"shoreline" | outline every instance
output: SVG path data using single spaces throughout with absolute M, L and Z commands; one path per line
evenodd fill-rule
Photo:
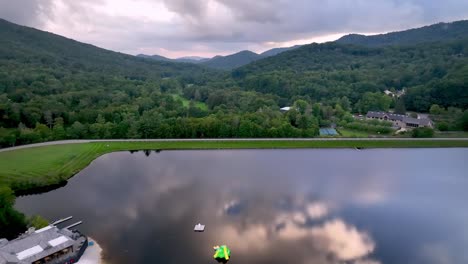
M 384 138 L 347 139 L 343 138 L 314 138 L 312 139 L 216 139 L 176 140 L 88 140 L 56 141 L 22 146 L 12 149 L 4 149 L 0 154 L 0 184 L 9 186 L 18 193 L 39 188 L 62 184 L 85 168 L 98 157 L 109 153 L 121 151 L 156 150 L 191 150 L 244 149 L 326 149 L 334 148 L 355 149 L 390 148 L 468 148 L 468 138 L 454 139 L 416 139 L 406 138 L 402 139 Z
M 88 243 L 92 241 L 93 245 L 88 245 L 87 249 L 85 251 L 78 262 L 75 263 L 79 264 L 104 264 L 102 257 L 102 251 L 103 251 L 99 244 L 93 238 L 89 237 L 88 238 Z
M 43 142 L 17 146 L 14 147 L 0 148 L 0 152 L 4 152 L 37 147 L 72 144 L 95 143 L 104 143 L 108 142 L 111 143 L 167 143 L 184 142 L 188 143 L 203 142 L 260 142 L 339 142 L 345 142 L 349 141 L 356 142 L 396 141 L 409 142 L 415 141 L 417 142 L 426 141 L 442 142 L 449 141 L 468 141 L 468 138 L 408 138 L 404 137 L 400 138 L 396 137 L 363 138 L 355 137 L 346 138 L 342 137 L 335 138 L 323 137 L 319 137 L 315 138 L 208 138 L 204 139 L 200 138 L 194 139 L 90 139 L 68 140 L 62 140 Z

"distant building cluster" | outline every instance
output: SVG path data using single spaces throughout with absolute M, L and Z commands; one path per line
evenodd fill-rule
M 430 119 L 426 118 L 413 118 L 405 115 L 401 115 L 392 113 L 382 112 L 375 112 L 369 111 L 366 116 L 367 119 L 375 119 L 383 121 L 388 121 L 392 122 L 395 127 L 407 129 L 422 127 L 427 127 L 432 128 L 434 127 L 433 123 Z

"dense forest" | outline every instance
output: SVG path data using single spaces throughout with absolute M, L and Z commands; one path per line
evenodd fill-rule
M 365 92 L 382 92 L 388 89 L 402 90 L 407 89 L 409 94 L 404 98 L 408 110 L 427 112 L 432 104 L 438 104 L 447 107 L 451 106 L 466 109 L 468 105 L 468 39 L 439 43 L 420 44 L 415 46 L 393 46 L 381 48 L 371 48 L 333 43 L 307 45 L 295 50 L 249 64 L 233 71 L 232 76 L 242 88 L 249 90 L 253 90 L 264 93 L 273 93 L 284 98 L 290 98 L 296 96 L 304 96 L 313 100 L 321 102 L 344 96 L 348 97 L 353 104 L 357 103 Z
M 0 136 L 0 147 L 51 140 L 89 138 L 202 138 L 249 137 L 312 137 L 318 135 L 319 127 L 335 124 L 352 129 L 358 129 L 385 134 L 391 133 L 388 125 L 354 120 L 351 113 L 365 113 L 370 110 L 386 111 L 391 108 L 427 112 L 434 107 L 446 114 L 444 130 L 458 130 L 466 128 L 468 101 L 468 39 L 449 39 L 444 42 L 430 42 L 407 46 L 369 47 L 336 43 L 305 45 L 230 71 L 213 70 L 203 65 L 158 61 L 117 53 L 74 41 L 60 36 L 0 20 Z M 400 101 L 385 95 L 383 91 L 388 89 L 393 91 L 405 89 L 406 94 Z M 279 108 L 291 105 L 293 109 L 283 114 Z

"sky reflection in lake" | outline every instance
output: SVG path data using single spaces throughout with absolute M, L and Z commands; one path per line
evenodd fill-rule
M 22 197 L 17 200 L 17 208 L 28 214 L 40 214 L 52 219 L 73 215 L 86 223 L 78 229 L 98 240 L 105 252 L 106 259 L 111 263 L 214 263 L 212 246 L 226 244 L 232 249 L 232 263 L 269 263 L 325 264 L 344 263 L 361 264 L 422 263 L 429 264 L 468 263 L 468 208 L 465 203 L 468 199 L 468 149 L 389 149 L 385 150 L 233 150 L 213 151 L 165 151 L 147 156 L 142 152 L 133 153 L 123 152 L 102 156 L 71 180 L 67 186 L 45 194 Z M 193 233 L 193 226 L 199 222 L 206 225 L 205 233 Z

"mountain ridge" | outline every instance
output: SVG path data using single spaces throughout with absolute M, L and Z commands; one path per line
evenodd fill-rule
M 225 70 L 230 70 L 250 63 L 260 59 L 264 57 L 254 52 L 248 50 L 244 50 L 230 55 L 224 56 L 217 56 L 207 61 L 202 63 L 204 65 L 209 67 L 214 68 Z
M 52 72 L 61 71 L 67 71 L 86 76 L 91 76 L 110 72 L 116 76 L 131 79 L 145 79 L 150 78 L 159 79 L 179 75 L 186 71 L 202 73 L 211 70 L 192 64 L 178 64 L 167 61 L 160 61 L 144 59 L 134 56 L 101 48 L 90 44 L 84 43 L 52 33 L 25 26 L 18 25 L 0 18 L 0 32 L 2 35 L 0 42 L 0 60 L 3 60 L 5 64 L 20 65 L 25 68 L 35 68 L 37 63 L 44 65 L 40 71 L 48 71 Z M 18 70 L 17 68 L 7 68 L 5 72 L 11 71 L 12 74 Z
M 461 20 L 450 22 L 442 22 L 421 27 L 375 35 L 365 35 L 353 33 L 342 37 L 334 42 L 342 44 L 350 44 L 371 47 L 376 47 L 398 45 L 410 45 L 420 43 L 442 41 L 461 39 L 459 37 L 464 35 L 468 36 L 468 20 Z M 212 58 L 201 61 L 197 61 L 170 59 L 158 55 L 152 56 L 144 55 L 145 57 L 154 59 L 178 62 L 201 63 L 209 67 L 226 70 L 230 70 L 244 66 L 255 61 L 277 55 L 281 53 L 299 48 L 305 45 L 297 45 L 289 47 L 274 48 L 261 53 L 256 53 L 249 50 L 250 54 L 243 51 L 238 52 L 224 56 L 216 56 Z
M 349 34 L 335 41 L 336 42 L 342 44 L 350 44 L 371 47 L 375 47 L 395 45 L 411 45 L 420 43 L 453 40 L 463 38 L 460 36 L 468 36 L 468 20 L 462 20 L 445 23 L 447 22 L 442 22 L 421 27 L 375 35 Z
M 302 45 L 297 45 L 290 47 L 274 48 L 266 51 L 259 54 L 249 50 L 245 50 L 241 51 L 231 54 L 223 56 L 217 55 L 211 58 L 205 58 L 194 56 L 189 56 L 173 59 L 168 58 L 160 55 L 154 55 L 138 54 L 137 57 L 163 61 L 182 62 L 189 63 L 202 64 L 208 67 L 218 69 L 229 70 L 246 65 L 257 60 L 280 54 L 280 53 L 295 49 L 300 47 Z

